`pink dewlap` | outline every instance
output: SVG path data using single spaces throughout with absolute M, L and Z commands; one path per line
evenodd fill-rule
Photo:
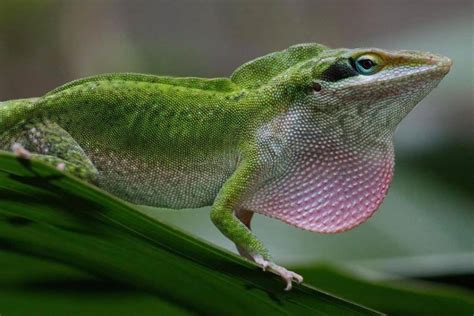
M 337 233 L 353 228 L 366 220 L 375 212 L 382 202 L 388 190 L 393 175 L 393 148 L 361 153 L 356 151 L 334 146 L 322 146 L 314 145 L 310 150 L 299 152 L 295 163 L 286 171 L 284 175 L 262 187 L 245 201 L 244 207 L 255 212 L 276 218 L 303 229 L 323 233 Z

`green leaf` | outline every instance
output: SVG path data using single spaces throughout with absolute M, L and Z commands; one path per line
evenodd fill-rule
M 283 292 L 284 283 L 275 275 L 261 272 L 258 267 L 239 257 L 186 234 L 147 216 L 137 208 L 127 204 L 87 184 L 40 163 L 21 160 L 8 153 L 1 152 L 0 157 L 0 248 L 6 251 L 23 253 L 63 263 L 104 279 L 149 293 L 177 314 L 195 313 L 202 314 L 286 314 L 337 315 L 378 314 L 372 311 L 303 285 L 295 286 L 291 292 Z M 0 310 L 2 314 L 10 315 L 10 311 Z
M 156 295 L 142 291 L 138 291 L 123 285 L 108 281 L 99 279 L 66 265 L 30 256 L 9 252 L 1 252 L 0 259 L 0 264 L 2 268 L 0 272 L 0 309 L 3 315 L 17 316 L 22 315 L 28 316 L 33 315 L 112 315 L 117 316 L 142 315 L 189 315 L 190 313 L 187 309 L 168 302 Z
M 307 282 L 314 284 L 318 284 L 318 287 L 333 294 L 365 305 L 391 315 L 416 316 L 427 315 L 471 315 L 474 310 L 474 296 L 472 292 L 455 288 L 434 285 L 428 282 L 414 281 L 367 281 L 359 278 L 347 272 L 322 264 L 299 269 L 298 271 L 302 272 Z

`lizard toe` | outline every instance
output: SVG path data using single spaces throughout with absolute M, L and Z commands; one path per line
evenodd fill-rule
M 283 267 L 270 262 L 269 268 L 268 270 L 273 272 L 279 275 L 286 283 L 285 291 L 288 291 L 292 289 L 292 282 L 294 281 L 298 283 L 299 284 L 303 282 L 303 278 L 301 275 L 297 274 L 294 272 L 290 271 Z
M 297 282 L 299 284 L 301 284 L 303 281 L 303 277 L 300 275 L 294 272 L 290 271 L 292 273 L 292 277 L 296 283 Z
M 253 255 L 252 256 L 253 260 L 261 267 L 264 272 L 268 267 L 270 263 L 269 261 L 264 259 L 261 255 L 255 254 Z

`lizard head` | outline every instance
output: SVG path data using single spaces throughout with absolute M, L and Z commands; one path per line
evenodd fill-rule
M 452 63 L 449 58 L 429 53 L 414 51 L 396 51 L 392 52 L 378 49 L 328 49 L 319 56 L 316 63 L 311 70 L 311 89 L 308 102 L 314 105 L 318 111 L 337 119 L 337 124 L 348 135 L 353 135 L 360 140 L 368 140 L 378 138 L 394 132 L 397 125 L 413 108 L 420 101 L 433 89 L 448 72 Z
M 275 61 L 272 67 L 255 67 L 258 71 L 248 68 L 237 75 L 235 79 L 255 83 L 262 73 L 268 77 L 282 64 L 286 66 L 289 59 L 301 62 L 270 82 L 283 91 L 287 87 L 301 93 L 289 102 L 289 108 L 270 122 L 259 129 L 257 140 L 266 160 L 270 162 L 264 179 L 244 203 L 246 209 L 274 217 L 306 230 L 329 233 L 341 232 L 353 228 L 368 219 L 380 206 L 391 183 L 394 163 L 393 134 L 399 122 L 412 110 L 414 106 L 432 90 L 449 71 L 451 62 L 448 58 L 429 53 L 409 51 L 390 52 L 378 49 L 331 49 L 317 45 L 302 45 L 292 47 L 279 55 L 267 57 L 270 61 Z

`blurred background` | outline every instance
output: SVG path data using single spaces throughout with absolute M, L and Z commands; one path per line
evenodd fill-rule
M 474 287 L 474 69 L 474 16 L 472 0 L 440 1 L 310 1 L 112 1 L 0 0 L 0 100 L 39 96 L 59 85 L 76 78 L 107 72 L 139 72 L 165 75 L 210 77 L 229 76 L 236 67 L 254 58 L 301 42 L 319 42 L 332 47 L 364 47 L 373 46 L 388 49 L 426 50 L 448 56 L 455 62 L 452 71 L 428 97 L 424 99 L 400 126 L 396 135 L 396 170 L 393 184 L 383 205 L 368 222 L 346 233 L 335 235 L 314 234 L 290 227 L 278 221 L 257 215 L 253 223 L 254 230 L 267 246 L 277 262 L 295 266 L 302 266 L 325 262 L 342 266 L 368 278 L 379 280 L 406 277 L 425 279 L 467 287 Z M 147 213 L 233 251 L 235 247 L 215 229 L 209 220 L 208 209 L 193 211 L 159 211 L 148 208 Z

